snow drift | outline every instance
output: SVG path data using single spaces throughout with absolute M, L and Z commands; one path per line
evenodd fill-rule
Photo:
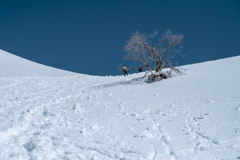
M 240 69 L 240 56 L 220 60 L 184 66 L 187 70 L 187 74 L 158 82 L 148 84 L 141 78 L 145 73 L 134 74 L 127 77 L 119 76 L 106 77 L 75 75 L 53 77 L 46 66 L 40 69 L 38 64 L 25 65 L 25 60 L 18 58 L 7 62 L 0 60 L 0 67 L 7 66 L 14 66 L 13 63 L 20 64 L 25 67 L 29 74 L 1 69 L 0 86 L 0 159 L 27 160 L 25 159 L 38 160 L 46 159 L 51 160 L 61 159 L 68 160 L 78 159 L 83 160 L 170 160 L 220 160 L 227 160 L 240 159 Z M 52 76 L 28 76 L 33 74 L 32 68 L 38 68 L 40 72 Z
M 0 49 L 0 76 L 33 76 L 31 75 L 40 76 L 62 76 L 73 75 L 74 73 L 50 67 L 33 62 L 17 56 L 4 51 Z

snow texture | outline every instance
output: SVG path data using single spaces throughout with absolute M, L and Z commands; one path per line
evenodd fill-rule
M 18 57 L 0 50 L 0 159 L 5 160 L 121 160 L 229 160 L 240 159 L 240 69 L 240 56 L 214 61 L 184 66 L 187 74 L 149 84 L 142 78 L 145 73 L 132 74 L 127 77 L 119 76 L 107 76 L 103 77 L 77 74 L 48 67 Z

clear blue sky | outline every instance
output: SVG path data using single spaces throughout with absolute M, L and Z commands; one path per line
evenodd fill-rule
M 184 58 L 177 58 L 180 65 L 189 64 L 240 55 L 240 0 L 0 0 L 0 48 L 6 51 L 33 61 L 58 68 L 86 74 L 97 75 L 117 75 L 122 74 L 118 69 L 121 64 L 130 68 L 136 65 L 131 61 L 123 60 L 123 47 L 131 34 L 136 31 L 150 33 L 156 30 L 162 32 L 169 29 L 176 33 L 182 33 L 185 37 L 184 39 L 182 53 L 186 55 Z

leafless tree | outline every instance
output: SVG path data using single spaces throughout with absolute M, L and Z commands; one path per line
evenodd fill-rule
M 156 75 L 160 73 L 158 72 L 161 72 L 163 68 L 168 68 L 176 70 L 172 64 L 172 60 L 174 59 L 176 54 L 183 56 L 180 52 L 182 48 L 181 44 L 184 36 L 181 34 L 175 34 L 171 31 L 168 28 L 163 34 L 159 35 L 159 32 L 156 31 L 152 34 L 145 34 L 147 33 L 140 34 L 138 31 L 132 34 L 124 47 L 125 50 L 127 54 L 123 56 L 125 57 L 123 58 L 141 62 L 145 67 L 147 67 L 151 75 Z

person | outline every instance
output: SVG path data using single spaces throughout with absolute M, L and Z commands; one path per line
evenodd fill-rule
M 138 69 L 139 69 L 139 72 L 143 72 L 143 68 L 145 68 L 141 65 Z
M 128 72 L 129 72 L 127 68 L 125 67 L 123 67 L 122 71 L 124 72 L 124 76 L 126 76 L 127 75 L 128 77 Z

